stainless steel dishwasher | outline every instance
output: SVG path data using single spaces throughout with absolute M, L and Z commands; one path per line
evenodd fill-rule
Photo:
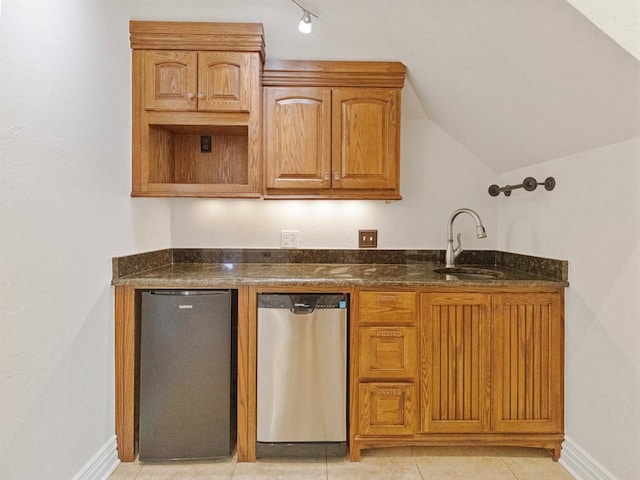
M 258 299 L 257 354 L 257 456 L 341 456 L 346 454 L 347 428 L 347 323 L 348 297 L 344 294 L 259 294 Z

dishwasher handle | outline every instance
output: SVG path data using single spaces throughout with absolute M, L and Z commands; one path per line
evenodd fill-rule
M 316 309 L 309 304 L 305 303 L 294 303 L 294 304 L 290 309 L 291 312 L 296 315 L 305 315 L 313 313 Z

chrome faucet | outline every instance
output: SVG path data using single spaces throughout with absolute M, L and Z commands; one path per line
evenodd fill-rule
M 445 267 L 451 267 L 455 266 L 455 260 L 463 250 L 461 246 L 461 233 L 458 233 L 457 238 L 457 246 L 454 250 L 453 241 L 453 223 L 456 217 L 462 213 L 466 213 L 470 215 L 474 218 L 476 225 L 476 234 L 478 239 L 487 237 L 485 229 L 479 216 L 475 211 L 467 208 L 462 208 L 453 212 L 448 221 L 448 231 L 447 244 L 445 256 Z

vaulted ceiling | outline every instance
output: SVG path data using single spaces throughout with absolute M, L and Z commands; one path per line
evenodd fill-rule
M 408 88 L 412 89 L 427 116 L 498 173 L 616 143 L 640 136 L 640 62 L 565 0 L 298 0 L 301 4 L 320 16 L 314 20 L 312 35 L 302 35 L 295 29 L 302 12 L 289 0 L 205 0 L 180 3 L 181 11 L 176 19 L 176 3 L 168 0 L 131 0 L 132 18 L 213 21 L 254 21 L 264 23 L 268 57 L 279 58 L 378 60 L 400 60 L 408 66 Z

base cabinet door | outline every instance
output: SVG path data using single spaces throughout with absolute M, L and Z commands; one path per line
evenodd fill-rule
M 411 384 L 395 383 L 368 383 L 359 385 L 360 435 L 410 435 L 415 432 L 416 404 L 415 386 Z
M 421 431 L 431 433 L 468 433 L 487 432 L 490 428 L 490 338 L 491 331 L 490 304 L 491 298 L 490 294 L 436 293 L 422 294 L 422 323 L 421 327 L 422 359 L 422 398 Z
M 562 298 L 560 294 L 505 294 L 493 295 L 493 319 L 494 323 L 492 380 L 494 431 L 509 433 L 555 433 L 563 431 L 563 365 L 564 337 Z

